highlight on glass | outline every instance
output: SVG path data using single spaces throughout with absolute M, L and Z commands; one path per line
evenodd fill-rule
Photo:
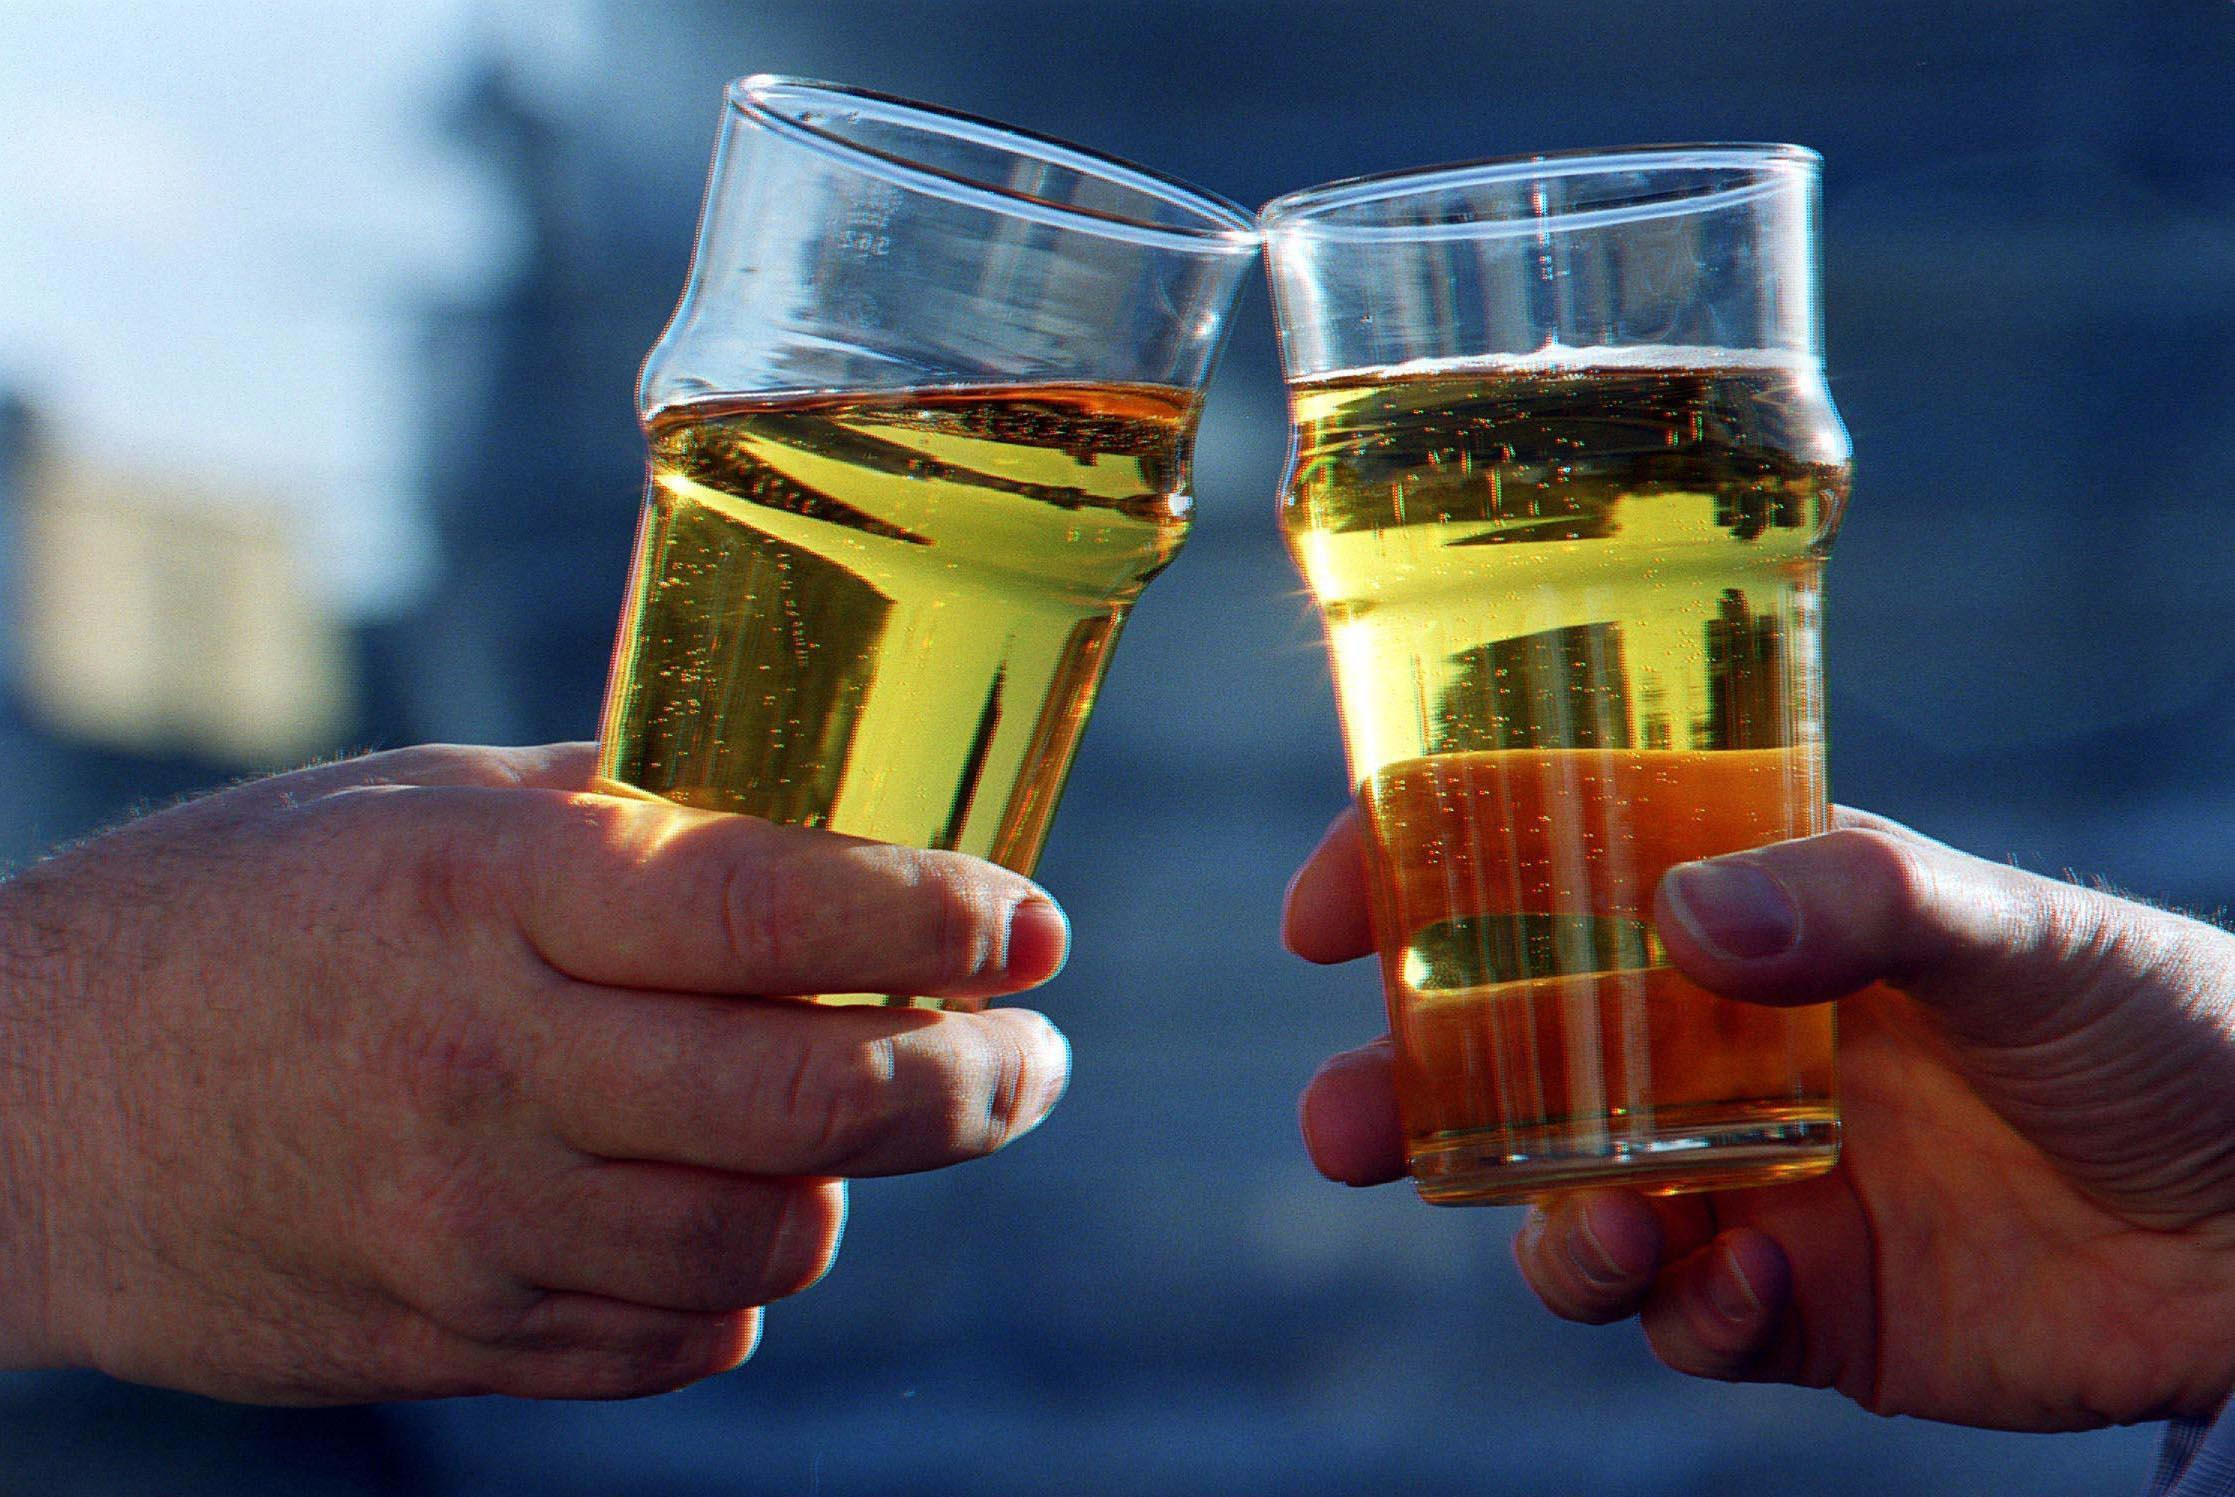
M 691 267 L 679 306 L 644 365 L 637 401 L 649 448 L 648 487 L 600 730 L 600 775 L 679 802 L 923 847 L 963 850 L 1030 873 L 1120 629 L 1143 587 L 1175 557 L 1190 524 L 1189 466 L 1201 399 L 1233 299 L 1258 250 L 1247 211 L 1144 169 L 989 122 L 851 88 L 760 75 L 729 86 Z M 822 995 L 828 1000 L 908 1002 L 906 996 Z
M 1393 1039 L 1408 1164 L 1423 1197 L 1441 1203 L 1504 1202 L 1589 1183 L 1674 1192 L 1796 1179 L 1831 1168 L 1838 1150 L 1831 1009 L 1742 1006 L 1699 989 L 1667 963 L 1651 918 L 1655 885 L 1670 865 L 1820 831 L 1827 825 L 1819 638 L 1821 572 L 1849 490 L 1849 445 L 1823 381 L 1816 268 L 1817 157 L 1795 146 L 1705 145 L 1499 160 L 1340 183 L 1280 198 L 1261 213 L 1295 439 L 1281 517 L 1288 545 L 1323 615 L 1354 791 L 1368 829 L 1373 921 Z

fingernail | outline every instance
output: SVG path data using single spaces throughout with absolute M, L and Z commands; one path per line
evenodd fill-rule
M 1710 1306 L 1718 1316 L 1734 1324 L 1750 1324 L 1760 1319 L 1764 1312 L 1763 1301 L 1748 1278 L 1737 1254 L 1726 1246 L 1719 1250 L 1720 1264 L 1707 1278 L 1706 1293 Z
M 1068 920 L 1050 899 L 1033 895 L 1020 902 L 1011 912 L 1007 937 L 1005 970 L 1010 976 L 1037 983 L 1053 976 L 1064 966 L 1068 950 Z
M 1593 1289 L 1611 1289 L 1628 1283 L 1633 1275 L 1617 1261 L 1591 1223 L 1590 1215 L 1587 1210 L 1578 1215 L 1575 1226 L 1565 1237 L 1564 1249 L 1576 1273 Z
M 1714 952 L 1733 959 L 1756 960 L 1781 954 L 1791 948 L 1799 935 L 1800 915 L 1788 894 L 1776 880 L 1756 866 L 1742 862 L 1711 861 L 1679 864 L 1665 874 L 1662 889 L 1670 908 L 1694 938 Z

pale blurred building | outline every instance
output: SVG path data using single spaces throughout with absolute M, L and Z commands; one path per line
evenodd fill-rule
M 347 639 L 309 586 L 295 529 L 300 513 L 277 496 L 214 491 L 187 475 L 117 469 L 34 442 L 21 468 L 12 523 L 14 583 L 9 598 L 14 686 L 28 715 L 61 735 L 133 754 L 186 756 L 246 769 L 288 764 L 331 747 L 351 723 L 352 693 Z

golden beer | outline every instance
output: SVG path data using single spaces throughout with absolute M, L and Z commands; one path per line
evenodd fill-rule
M 1167 387 L 1053 384 L 709 399 L 669 407 L 648 420 L 649 484 L 601 727 L 600 774 L 691 806 L 748 814 L 927 848 L 960 849 L 1030 873 L 1117 635 L 1140 589 L 1173 559 L 1188 527 L 1186 452 L 1197 396 Z
M 1429 1200 L 1520 1199 L 1580 1178 L 1663 1190 L 1794 1177 L 1830 1168 L 1837 1151 L 1829 1010 L 1741 1006 L 1702 991 L 1668 966 L 1651 923 L 1652 891 L 1668 865 L 1822 830 L 1826 818 L 1817 633 L 1821 567 L 1849 487 L 1845 439 L 1811 362 L 1716 350 L 1631 348 L 1351 373 L 1291 385 L 1297 441 L 1284 515 L 1285 536 L 1323 614 L 1375 882 L 1373 918 L 1394 1037 L 1408 1162 Z

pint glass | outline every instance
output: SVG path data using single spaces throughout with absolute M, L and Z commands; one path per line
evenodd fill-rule
M 1815 266 L 1816 156 L 1796 147 L 1706 146 L 1515 159 L 1336 184 L 1280 199 L 1261 213 L 1295 431 L 1283 532 L 1323 616 L 1367 853 L 1409 1169 L 1431 1202 L 1502 1202 L 1590 1183 L 1672 1192 L 1792 1179 L 1831 1168 L 1838 1149 L 1830 1009 L 1744 1006 L 1702 991 L 1667 964 L 1650 917 L 1656 882 L 1670 865 L 1823 830 L 1826 820 L 1818 633 L 1821 569 L 1849 487 L 1848 444 L 1822 380 Z
M 1245 211 L 1140 169 L 1008 128 L 860 91 L 760 75 L 729 87 L 689 276 L 678 309 L 644 365 L 637 397 L 649 449 L 648 486 L 600 729 L 600 775 L 679 802 L 923 847 L 962 850 L 1030 873 L 1120 628 L 1143 586 L 1171 561 L 1189 527 L 1188 469 L 1200 398 L 1232 298 L 1258 247 Z

